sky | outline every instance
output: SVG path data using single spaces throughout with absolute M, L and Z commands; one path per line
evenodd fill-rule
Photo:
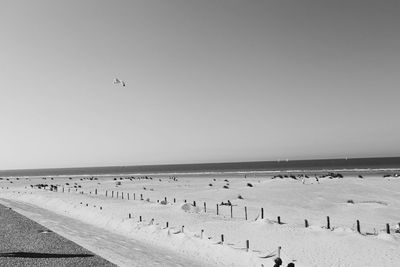
M 167 0 L 117 1 L 86 0 L 44 1 L 0 0 L 0 169 L 12 169 L 222 162 L 290 159 L 399 156 L 400 134 L 399 116 L 400 112 L 400 2 L 396 0 L 371 1 L 367 0 L 299 1 L 221 0 L 217 1 Z M 127 87 L 114 85 L 113 80 L 117 77 L 127 82 Z

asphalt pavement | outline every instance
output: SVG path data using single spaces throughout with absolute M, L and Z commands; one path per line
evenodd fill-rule
M 12 209 L 0 204 L 0 267 L 10 266 L 14 267 L 25 266 L 51 267 L 64 266 L 82 266 L 111 267 L 116 265 L 102 258 L 73 242 L 53 232 L 41 225 L 12 210 Z

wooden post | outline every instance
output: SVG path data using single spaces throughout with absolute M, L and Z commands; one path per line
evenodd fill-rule
M 261 219 L 264 219 L 264 210 L 265 209 L 261 208 Z
M 124 199 L 124 193 L 122 191 L 121 195 L 122 193 L 122 199 Z
M 169 226 L 169 222 L 166 222 L 166 228 L 170 227 Z
M 249 249 L 249 240 L 246 240 L 246 250 L 248 253 Z
M 166 204 L 167 202 L 167 197 L 164 197 L 164 200 Z
M 182 224 L 181 232 L 184 233 L 184 226 Z
M 174 198 L 174 203 L 176 203 L 176 198 Z
M 281 248 L 279 245 L 278 250 L 278 258 L 280 258 Z
M 95 195 L 97 195 L 97 189 L 95 189 Z
M 130 199 L 129 194 L 128 192 L 127 194 L 127 199 L 129 200 Z
M 219 205 L 217 203 L 216 206 L 217 215 L 219 215 Z
M 114 191 L 112 191 L 112 199 L 114 195 Z
M 131 219 L 131 213 L 129 213 L 129 219 Z
M 64 192 L 64 186 L 63 188 L 63 194 Z
M 193 201 L 193 206 L 196 207 L 196 201 Z
M 327 216 L 327 229 L 330 229 L 330 218 L 331 217 Z
M 308 221 L 309 220 L 305 219 L 305 228 L 308 228 L 309 224 L 308 225 Z
M 102 206 L 100 206 L 100 210 L 102 210 Z
M 136 196 L 134 192 L 133 197 L 134 195 L 134 200 L 136 200 Z
M 360 233 L 361 233 L 360 228 L 360 223 L 358 219 L 357 222 L 357 232 Z
M 206 214 L 206 202 L 204 202 L 204 211 Z
M 225 235 L 221 234 L 221 244 L 225 243 L 224 242 L 224 236 Z
M 144 195 L 140 194 L 141 200 L 143 200 L 143 196 Z
M 119 192 L 117 190 L 116 195 L 117 200 L 118 198 L 118 196 Z
M 246 221 L 248 217 L 247 216 L 247 207 L 246 206 L 244 207 L 245 211 L 245 219 Z
M 139 216 L 139 221 L 142 222 L 142 216 Z
M 233 218 L 233 205 L 231 205 L 230 208 L 231 218 Z
M 388 223 L 386 225 L 386 230 L 387 234 L 390 234 L 390 227 Z
M 105 196 L 107 197 L 108 191 L 106 190 Z
M 277 218 L 278 224 L 281 224 L 281 220 L 279 215 Z

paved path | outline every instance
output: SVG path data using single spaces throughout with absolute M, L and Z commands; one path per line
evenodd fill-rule
M 174 267 L 178 266 L 182 267 L 191 266 L 189 267 L 206 266 L 206 264 L 200 263 L 188 258 L 186 258 L 175 252 L 157 247 L 150 246 L 136 240 L 119 235 L 113 233 L 81 222 L 62 215 L 57 214 L 30 204 L 1 199 L 1 202 L 6 204 L 21 213 L 48 227 L 56 232 L 77 243 L 82 245 L 86 248 L 120 266 L 126 266 L 133 267 L 137 266 L 144 267 L 151 266 Z
M 15 267 L 24 266 L 52 267 L 57 266 L 117 266 L 96 255 L 73 242 L 51 231 L 39 224 L 23 216 L 11 209 L 0 204 L 0 266 L 11 266 Z

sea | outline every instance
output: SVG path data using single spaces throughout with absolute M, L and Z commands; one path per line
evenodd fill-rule
M 178 175 L 189 174 L 214 174 L 223 173 L 227 174 L 232 173 L 240 174 L 273 173 L 314 173 L 337 172 L 346 172 L 369 173 L 373 172 L 388 173 L 400 171 L 400 157 L 380 157 L 378 158 L 353 158 L 331 159 L 290 160 L 270 161 L 240 162 L 211 163 L 189 164 L 142 165 L 138 166 L 112 166 L 90 167 L 64 168 L 32 169 L 6 170 L 0 170 L 0 177 L 52 176 L 103 175 L 139 175 L 162 174 Z

